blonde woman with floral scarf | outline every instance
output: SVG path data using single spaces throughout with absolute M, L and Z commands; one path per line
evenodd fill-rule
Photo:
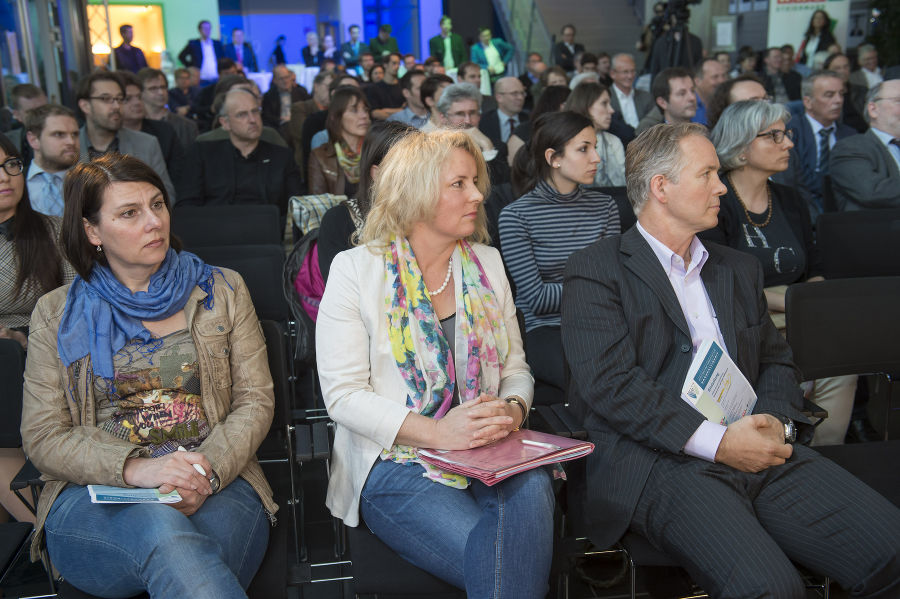
M 366 525 L 404 559 L 467 592 L 469 598 L 541 598 L 547 591 L 552 551 L 552 495 L 549 475 L 541 469 L 521 473 L 493 487 L 439 470 L 419 460 L 416 448 L 461 449 L 478 447 L 503 438 L 522 425 L 532 400 L 533 380 L 525 360 L 513 299 L 498 251 L 488 247 L 483 202 L 489 189 L 485 163 L 478 147 L 463 132 L 414 133 L 398 141 L 379 166 L 372 204 L 358 247 L 338 254 L 333 263 L 317 322 L 318 368 L 327 410 L 337 426 L 327 505 L 348 526 Z

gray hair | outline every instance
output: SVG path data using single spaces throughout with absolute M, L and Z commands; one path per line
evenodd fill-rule
M 221 103 L 218 110 L 216 112 L 218 117 L 227 117 L 227 103 L 229 96 L 236 94 L 245 93 L 251 96 L 259 104 L 259 97 L 250 90 L 242 86 L 235 86 L 228 90 L 222 97 Z
M 480 110 L 482 97 L 480 91 L 473 85 L 469 83 L 456 83 L 446 87 L 436 105 L 437 110 L 446 117 L 453 103 L 465 100 L 475 100 Z
M 691 135 L 706 136 L 707 128 L 697 123 L 672 123 L 653 126 L 642 133 L 628 145 L 625 162 L 627 194 L 635 215 L 638 217 L 650 194 L 650 182 L 653 177 L 660 174 L 676 184 L 681 171 L 684 167 L 688 157 L 683 155 L 680 148 L 681 140 Z
M 732 104 L 725 109 L 710 135 L 710 139 L 716 148 L 722 170 L 728 172 L 744 165 L 739 157 L 749 146 L 760 132 L 781 121 L 787 124 L 791 117 L 790 112 L 782 104 L 772 104 L 764 100 L 744 100 Z
M 858 46 L 857 51 L 857 56 L 859 57 L 863 55 L 864 53 L 877 52 L 877 50 L 874 45 L 866 43 Z
M 870 124 L 871 120 L 868 107 L 870 103 L 874 102 L 879 96 L 883 88 L 884 81 L 882 81 L 870 88 L 867 93 L 865 100 L 865 108 L 863 112 L 863 116 L 867 124 Z
M 829 70 L 819 70 L 814 72 L 809 76 L 803 79 L 802 84 L 802 97 L 811 97 L 813 92 L 815 81 L 821 78 L 833 78 L 842 79 L 836 72 Z

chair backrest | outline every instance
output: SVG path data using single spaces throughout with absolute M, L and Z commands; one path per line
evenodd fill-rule
M 592 189 L 611 196 L 615 200 L 619 214 L 621 232 L 623 233 L 632 227 L 637 221 L 637 219 L 627 195 L 626 187 L 592 187 Z
M 260 322 L 265 338 L 269 368 L 273 381 L 275 404 L 275 411 L 271 429 L 274 432 L 280 433 L 291 418 L 291 409 L 289 375 L 289 353 L 287 346 L 286 330 L 283 324 L 272 320 L 261 320 Z
M 172 218 L 172 232 L 180 238 L 186 249 L 193 252 L 195 248 L 219 246 L 280 244 L 282 239 L 281 219 L 277 205 L 222 205 L 201 207 L 195 206 L 180 206 L 176 205 Z
M 281 290 L 281 278 L 285 255 L 282 245 L 246 245 L 244 246 L 225 246 L 196 248 L 197 255 L 210 265 L 223 267 L 235 270 L 242 276 L 249 290 L 258 318 L 286 322 L 289 315 L 288 307 Z
M 11 339 L 0 339 L 0 447 L 7 448 L 16 448 L 22 446 L 20 431 L 22 408 L 25 359 L 25 353 L 19 342 Z
M 792 285 L 787 289 L 786 300 L 787 339 L 792 349 L 794 361 L 806 380 L 853 374 L 882 373 L 894 375 L 900 374 L 900 321 L 897 317 L 897 308 L 900 304 L 900 277 L 875 277 L 871 278 L 839 279 Z
M 885 209 L 842 212 L 825 212 L 817 219 L 817 244 L 822 255 L 825 279 L 859 277 L 900 276 L 900 209 Z

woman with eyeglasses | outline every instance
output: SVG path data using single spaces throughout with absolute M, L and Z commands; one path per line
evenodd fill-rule
M 709 137 L 717 149 L 727 193 L 721 197 L 718 226 L 699 235 L 703 240 L 721 243 L 756 256 L 763 265 L 765 293 L 772 319 L 782 327 L 786 287 L 793 283 L 821 280 L 822 264 L 814 241 L 812 227 L 806 202 L 794 188 L 771 182 L 768 178 L 787 169 L 792 142 L 791 131 L 785 128 L 791 114 L 784 106 L 757 100 L 738 101 L 726 108 Z M 829 417 L 817 426 L 813 444 L 826 445 L 842 443 L 850 420 L 856 384 L 856 376 L 815 380 L 812 400 L 829 411 Z
M 20 355 L 27 349 L 30 318 L 36 303 L 42 295 L 72 280 L 74 272 L 63 258 L 56 244 L 62 219 L 37 213 L 31 206 L 24 174 L 24 166 L 20 153 L 5 135 L 0 135 L 0 401 L 14 401 L 21 396 L 21 360 L 11 359 L 14 355 Z M 25 462 L 25 457 L 21 448 L 0 448 L 0 521 L 6 512 L 18 521 L 33 522 L 35 517 L 9 489 L 10 482 Z M 12 430 L 18 429 L 18 422 L 10 423 Z

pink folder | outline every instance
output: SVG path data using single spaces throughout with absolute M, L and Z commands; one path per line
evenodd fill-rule
M 511 433 L 503 439 L 487 446 L 466 450 L 451 450 L 419 449 L 418 454 L 421 459 L 443 470 L 475 478 L 491 486 L 514 474 L 548 464 L 576 459 L 590 454 L 595 447 L 592 443 L 530 430 L 519 430 Z

